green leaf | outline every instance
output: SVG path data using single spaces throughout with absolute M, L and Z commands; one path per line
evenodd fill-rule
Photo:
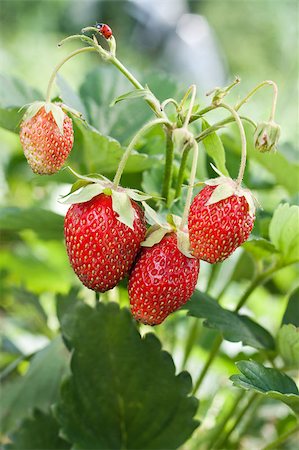
M 224 339 L 233 342 L 237 342 L 241 341 L 244 345 L 248 345 L 260 349 L 264 348 L 272 351 L 275 347 L 274 339 L 268 331 L 247 316 L 236 313 L 223 308 L 212 298 L 206 294 L 196 291 L 183 308 L 188 310 L 188 315 L 206 319 L 204 323 L 207 327 L 219 330 L 223 335 Z
M 59 199 L 59 202 L 63 204 L 74 204 L 87 202 L 104 191 L 105 187 L 101 182 L 97 183 L 85 184 L 87 183 L 83 181 L 85 180 L 79 180 L 84 184 L 86 185 L 82 186 L 78 189 L 73 191 L 73 188 L 72 190 L 69 194 Z
M 220 138 L 216 132 L 213 132 L 206 137 L 202 142 L 208 154 L 214 161 L 217 167 L 223 175 L 229 176 L 229 174 L 225 164 L 225 152 L 224 147 Z M 202 119 L 202 131 L 203 131 L 210 127 L 209 123 L 204 119 Z
M 36 89 L 32 88 L 24 83 L 19 79 L 11 77 L 7 77 L 3 75 L 0 75 L 0 108 L 11 108 L 15 107 L 19 108 L 25 105 L 33 102 L 37 100 L 43 100 L 42 96 Z
M 24 209 L 16 207 L 2 207 L 0 210 L 0 230 L 2 231 L 6 230 L 18 232 L 29 229 L 34 231 L 40 239 L 49 240 L 61 240 L 63 236 L 63 226 L 64 218 L 61 216 L 51 211 L 35 207 Z
M 299 206 L 295 205 L 291 206 L 287 204 L 280 204 L 276 210 L 270 223 L 269 232 L 270 239 L 275 246 L 277 250 L 281 252 L 282 256 L 282 260 L 284 264 L 290 264 L 299 261 L 299 230 L 298 226 L 299 222 Z
M 78 94 L 74 91 L 64 78 L 58 73 L 56 77 L 56 82 L 60 92 L 60 95 L 63 101 L 66 105 L 79 112 L 85 117 L 87 117 L 87 113 L 84 105 Z
M 159 226 L 153 226 L 152 229 L 147 236 L 145 240 L 141 244 L 141 246 L 146 247 L 151 247 L 156 244 L 160 242 L 166 234 L 171 232 L 171 229 L 163 228 Z
M 294 367 L 299 369 L 299 328 L 297 328 L 291 324 L 283 325 L 280 329 L 277 336 L 277 343 L 278 351 L 288 367 Z M 297 314 L 299 312 L 297 309 Z
M 299 287 L 297 287 L 290 295 L 287 307 L 282 320 L 282 324 L 292 324 L 296 326 L 297 327 L 299 327 L 299 313 L 298 315 L 299 307 Z
M 240 361 L 236 364 L 242 375 L 232 375 L 230 378 L 235 386 L 248 390 L 253 390 L 271 398 L 279 400 L 285 403 L 294 410 L 295 413 L 299 414 L 299 391 L 294 381 L 284 373 L 276 369 L 264 367 L 262 364 L 254 361 Z
M 0 108 L 0 127 L 18 134 L 21 121 L 24 114 L 24 110 L 20 110 L 19 106 L 16 108 Z
M 246 251 L 252 255 L 254 259 L 259 260 L 272 257 L 272 255 L 278 254 L 278 252 L 273 244 L 269 241 L 265 239 L 260 238 L 258 239 L 252 239 L 244 243 L 242 246 Z
M 80 163 L 80 171 L 85 172 L 94 173 L 99 172 L 103 174 L 110 174 L 115 172 L 118 166 L 122 156 L 125 150 L 123 149 L 118 141 L 108 136 L 105 136 L 82 120 L 78 118 L 73 117 L 74 135 L 74 146 L 69 158 L 69 164 L 77 168 Z M 140 154 L 133 150 L 126 165 L 125 172 L 130 173 L 137 173 L 147 169 L 157 163 L 157 158 L 144 154 Z
M 42 350 L 36 353 L 32 359 L 28 370 L 25 375 L 3 384 L 2 388 L 0 418 L 3 433 L 8 432 L 14 429 L 17 423 L 28 415 L 33 408 L 38 408 L 46 412 L 53 403 L 57 401 L 62 377 L 67 372 L 68 366 L 68 356 L 65 350 L 60 337 L 58 337 Z
M 134 99 L 139 98 L 146 98 L 150 96 L 151 94 L 149 90 L 150 89 L 135 89 L 135 90 L 128 92 L 119 96 L 111 102 L 110 106 L 113 106 L 118 103 L 124 100 Z
M 139 334 L 129 312 L 125 309 L 120 310 L 116 303 L 99 304 L 96 310 L 85 305 L 76 310 L 76 317 L 68 327 L 67 334 L 72 340 L 73 349 L 71 366 L 72 374 L 62 386 L 61 398 L 55 409 L 55 415 L 61 424 L 63 435 L 73 443 L 76 449 L 115 449 L 120 448 L 135 449 L 176 449 L 188 439 L 198 424 L 193 418 L 197 408 L 197 399 L 188 395 L 191 389 L 191 379 L 189 373 L 183 372 L 176 376 L 174 364 L 169 354 L 163 351 L 157 338 L 152 334 L 148 334 L 143 337 Z
M 135 210 L 127 193 L 118 191 L 112 190 L 112 205 L 113 211 L 118 214 L 117 220 L 126 225 L 134 231 L 134 226 L 133 226 L 135 214 Z
M 46 414 L 39 410 L 35 410 L 32 418 L 24 420 L 21 425 L 11 438 L 12 444 L 6 446 L 7 450 L 65 450 L 70 449 L 71 445 L 59 437 L 59 427 L 57 422 L 50 413 Z

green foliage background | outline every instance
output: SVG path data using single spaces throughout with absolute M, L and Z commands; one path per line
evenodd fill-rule
M 128 432 L 127 448 L 177 448 L 186 440 L 199 420 L 202 424 L 182 448 L 189 450 L 203 448 L 212 436 L 228 431 L 233 422 L 231 409 L 237 403 L 238 411 L 248 404 L 249 395 L 232 387 L 230 376 L 236 386 L 249 388 L 259 393 L 251 412 L 231 435 L 228 448 L 261 448 L 268 442 L 292 428 L 296 422 L 294 411 L 298 411 L 298 390 L 275 373 L 269 374 L 268 387 L 257 383 L 257 378 L 264 376 L 264 356 L 278 354 L 279 367 L 290 368 L 289 376 L 296 377 L 298 342 L 295 319 L 298 314 L 298 270 L 294 262 L 298 256 L 298 217 L 282 206 L 269 230 L 269 223 L 279 203 L 296 204 L 298 191 L 298 42 L 297 3 L 290 1 L 223 1 L 190 2 L 190 9 L 205 16 L 213 28 L 224 58 L 230 80 L 235 73 L 241 75 L 242 83 L 229 97 L 232 103 L 263 79 L 274 79 L 279 85 L 279 100 L 276 119 L 282 125 L 282 136 L 278 154 L 261 155 L 254 151 L 250 128 L 248 134 L 249 160 L 244 183 L 254 191 L 263 207 L 259 212 L 252 240 L 225 262 L 215 267 L 202 263 L 198 292 L 186 309 L 173 315 L 162 325 L 155 329 L 141 328 L 142 335 L 150 331 L 160 339 L 163 348 L 171 353 L 177 370 L 152 336 L 141 340 L 126 313 L 114 309 L 114 321 L 111 315 L 111 300 L 127 306 L 128 302 L 125 285 L 102 296 L 108 325 L 103 329 L 100 314 L 94 316 L 99 322 L 91 339 L 108 344 L 113 339 L 115 349 L 132 358 L 121 381 L 136 369 L 138 353 L 148 346 L 152 361 L 151 404 L 139 423 Z M 20 115 L 17 110 L 24 104 L 43 97 L 52 68 L 72 47 L 58 49 L 56 45 L 62 38 L 101 18 L 112 26 L 118 39 L 118 55 L 142 80 L 147 82 L 161 100 L 170 96 L 179 97 L 186 87 L 183 75 L 159 73 L 154 64 L 162 48 L 156 48 L 154 53 L 143 53 L 134 44 L 133 22 L 124 9 L 125 2 L 21 1 L 1 1 L 1 82 L 0 89 L 1 191 L 2 195 L 0 215 L 1 241 L 1 323 L 2 329 L 0 361 L 2 379 L 1 404 L 2 443 L 15 433 L 14 448 L 70 448 L 66 440 L 82 439 L 73 425 L 82 399 L 74 399 L 73 383 L 80 387 L 78 396 L 91 398 L 96 392 L 105 404 L 118 408 L 119 397 L 134 409 L 142 400 L 149 370 L 144 360 L 133 384 L 118 386 L 120 396 L 109 395 L 97 378 L 92 392 L 82 382 L 93 366 L 97 366 L 96 375 L 106 369 L 105 381 L 114 370 L 108 362 L 98 367 L 96 362 L 98 355 L 87 351 L 88 341 L 77 342 L 72 323 L 81 307 L 88 316 L 89 307 L 81 303 L 93 304 L 93 293 L 81 287 L 69 266 L 63 242 L 63 215 L 66 209 L 57 202 L 59 195 L 67 193 L 73 177 L 64 171 L 52 177 L 39 177 L 32 174 L 24 158 L 16 131 Z M 112 176 L 124 148 L 134 133 L 152 114 L 139 100 L 108 107 L 113 98 L 131 89 L 129 83 L 111 67 L 107 67 L 91 54 L 71 61 L 63 68 L 56 92 L 68 103 L 85 113 L 88 121 L 97 131 L 75 122 L 76 144 L 70 160 L 72 166 L 82 172 L 100 171 L 108 176 Z M 164 150 L 164 137 L 159 129 L 155 129 L 138 147 L 139 154 L 132 156 L 123 179 L 123 184 L 160 194 L 162 177 L 161 156 Z M 231 312 L 251 281 L 256 268 L 265 267 L 277 257 L 285 266 L 265 284 L 255 289 L 241 314 Z M 68 348 L 82 346 L 87 358 L 80 367 L 63 387 L 62 400 L 55 413 L 63 425 L 64 435 L 58 439 L 57 423 L 49 408 L 58 401 L 61 379 L 69 375 L 69 354 L 60 336 L 60 328 Z M 189 396 L 191 385 L 188 375 L 174 376 L 183 368 L 188 370 L 194 382 L 219 335 L 224 338 L 219 354 L 198 394 L 200 401 L 198 409 L 194 398 Z M 226 152 L 227 166 L 233 176 L 237 170 L 240 155 L 237 131 L 232 126 L 220 133 Z M 271 91 L 266 89 L 246 105 L 246 111 L 256 120 L 264 120 L 269 114 Z M 137 432 L 158 415 L 160 422 L 171 416 L 169 429 L 160 441 L 153 441 L 151 430 L 135 442 Z M 200 181 L 213 174 L 202 150 L 198 173 Z M 103 417 L 107 419 L 106 427 L 112 429 L 118 421 L 103 408 L 94 419 L 96 424 Z M 187 423 L 180 424 L 174 412 L 179 391 L 182 397 L 181 407 Z M 166 376 L 172 394 L 163 396 L 158 382 L 161 372 Z M 66 396 L 73 402 L 75 414 L 71 426 L 67 422 Z M 110 442 L 94 434 L 93 439 L 103 439 L 102 448 L 119 448 L 119 441 Z M 129 333 L 127 351 L 120 346 L 123 331 Z M 205 93 L 199 85 L 199 99 L 201 106 L 205 104 Z M 91 400 L 84 405 L 86 415 L 93 414 Z M 172 426 L 181 431 L 172 443 Z M 281 449 L 293 449 L 292 441 L 282 444 Z M 131 413 L 129 407 L 124 414 L 126 424 Z M 246 365 L 252 364 L 249 380 Z M 29 441 L 32 435 L 37 436 L 37 442 Z M 82 323 L 82 335 L 88 334 Z M 289 236 L 295 236 L 290 246 Z

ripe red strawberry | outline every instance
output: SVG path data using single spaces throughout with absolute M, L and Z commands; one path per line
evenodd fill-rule
M 189 258 L 181 253 L 177 246 L 177 238 L 175 233 L 165 235 L 160 242 L 151 247 L 147 248 L 143 247 L 130 275 L 128 287 L 132 314 L 136 320 L 149 325 L 157 325 L 164 321 L 168 315 L 182 306 L 191 296 L 196 286 L 199 270 L 199 260 L 193 258 Z
M 47 113 L 43 105 L 34 116 L 26 116 L 21 125 L 20 138 L 24 153 L 30 166 L 35 173 L 41 174 L 46 174 L 50 175 L 60 170 L 69 154 L 73 145 L 73 129 L 71 119 L 63 112 L 59 106 L 51 104 L 50 108 L 54 108 L 60 117 L 61 121 L 61 128 L 55 119 L 52 110 Z
M 190 244 L 193 255 L 197 258 L 212 263 L 221 262 L 233 253 L 242 243 L 246 241 L 250 234 L 254 224 L 254 213 L 250 213 L 250 208 L 247 200 L 244 195 L 231 195 L 224 199 L 211 204 L 207 204 L 213 192 L 217 186 L 206 185 L 202 190 L 194 199 L 191 205 L 188 221 Z M 246 190 L 243 190 L 246 194 Z
M 145 236 L 146 228 L 143 211 L 135 202 L 131 200 L 135 215 L 133 224 L 134 230 L 119 221 L 116 214 L 113 210 L 111 196 L 101 194 L 84 203 L 73 204 L 69 209 L 65 219 L 64 231 L 67 251 L 72 268 L 85 286 L 98 292 L 104 292 L 115 287 L 118 283 L 129 271 Z

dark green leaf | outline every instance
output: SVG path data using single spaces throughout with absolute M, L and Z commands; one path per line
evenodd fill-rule
M 202 142 L 208 154 L 214 161 L 216 166 L 224 175 L 229 176 L 225 163 L 226 158 L 225 157 L 225 152 L 224 147 L 220 138 L 216 132 L 213 132 L 206 137 Z M 202 131 L 210 127 L 209 123 L 204 119 L 202 119 Z
M 10 382 L 4 383 L 2 387 L 0 416 L 2 429 L 4 433 L 12 430 L 17 426 L 19 421 L 26 417 L 33 408 L 38 408 L 45 411 L 56 401 L 57 401 L 62 377 L 67 372 L 68 366 L 68 356 L 63 345 L 60 337 L 58 337 L 42 350 L 38 352 L 32 359 L 27 373 Z
M 113 106 L 118 103 L 124 100 L 140 98 L 144 98 L 149 96 L 150 95 L 150 91 L 147 89 L 135 89 L 135 90 L 121 95 L 112 101 L 111 106 Z
M 11 438 L 12 440 L 12 444 L 7 446 L 7 450 L 65 450 L 70 449 L 71 445 L 59 437 L 59 427 L 57 422 L 50 413 L 46 414 L 39 410 L 35 410 L 32 418 L 24 420 L 19 428 Z
M 32 229 L 41 239 L 50 240 L 55 239 L 61 240 L 63 236 L 63 217 L 51 211 L 38 208 L 30 208 L 24 209 L 16 207 L 2 207 L 0 210 L 0 228 L 2 231 L 9 230 L 18 232 L 27 229 Z
M 191 379 L 189 374 L 184 372 L 176 376 L 174 364 L 169 354 L 161 350 L 160 343 L 154 335 L 148 334 L 142 338 L 134 325 L 130 313 L 125 309 L 121 311 L 115 303 L 101 304 L 95 310 L 85 305 L 76 309 L 76 320 L 68 323 L 67 335 L 71 340 L 74 347 L 71 366 L 73 375 L 62 385 L 61 399 L 55 409 L 55 414 L 61 425 L 63 434 L 79 449 L 115 449 L 119 448 L 134 449 L 173 449 L 179 447 L 192 433 L 198 424 L 193 418 L 197 408 L 197 399 L 188 395 L 191 389 Z
M 288 367 L 294 367 L 299 371 L 299 328 L 297 328 L 291 324 L 283 325 L 280 329 L 277 336 L 277 343 L 278 351 Z M 297 315 L 299 314 L 299 310 L 297 310 Z
M 0 108 L 11 108 L 15 107 L 20 108 L 27 104 L 28 104 L 37 100 L 41 100 L 43 99 L 40 93 L 36 89 L 32 88 L 24 83 L 20 80 L 15 78 L 5 76 L 0 74 Z
M 84 105 L 82 101 L 78 95 L 71 87 L 63 77 L 58 73 L 57 75 L 56 82 L 60 92 L 63 103 L 72 108 L 80 113 L 85 117 L 87 117 L 87 113 Z
M 299 327 L 299 313 L 298 315 L 299 307 L 299 287 L 297 287 L 290 295 L 287 307 L 282 320 L 282 324 L 292 324 L 298 327 Z
M 297 413 L 299 413 L 299 391 L 294 381 L 284 373 L 276 369 L 263 367 L 263 365 L 254 361 L 240 361 L 236 364 L 242 375 L 232 375 L 230 378 L 235 386 L 246 389 L 253 390 L 271 398 L 281 400 L 293 409 Z
M 249 345 L 255 348 L 265 348 L 270 350 L 274 349 L 275 345 L 274 340 L 270 333 L 265 329 L 248 317 L 228 310 L 223 308 L 212 298 L 206 294 L 196 291 L 187 303 L 184 308 L 188 310 L 188 314 L 195 317 L 207 319 L 205 320 L 204 325 L 218 330 L 222 333 L 224 338 L 232 342 L 237 342 L 241 341 L 244 345 Z
M 18 108 L 0 108 L 0 127 L 18 134 L 19 130 L 19 127 L 22 120 L 22 118 L 24 114 L 24 110 L 19 111 L 21 110 Z
M 278 253 L 278 252 L 273 244 L 269 241 L 265 239 L 251 239 L 243 244 L 242 247 L 256 259 L 258 260 L 266 258 L 269 258 Z

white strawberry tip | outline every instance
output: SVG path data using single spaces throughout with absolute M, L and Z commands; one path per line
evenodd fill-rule
M 205 184 L 211 186 L 216 186 L 210 198 L 206 203 L 207 206 L 217 203 L 220 201 L 235 195 L 239 197 L 245 197 L 248 204 L 249 210 L 249 215 L 254 218 L 255 214 L 256 206 L 258 202 L 249 189 L 244 188 L 237 183 L 237 181 L 229 177 L 224 176 L 219 170 L 212 166 L 214 169 L 221 176 L 214 178 L 205 181 Z
M 64 128 L 63 128 L 65 117 L 66 115 L 61 106 L 57 104 L 49 102 L 41 101 L 37 101 L 28 105 L 22 121 L 26 121 L 33 118 L 43 107 L 47 113 L 51 112 L 54 120 L 62 136 L 64 133 Z

